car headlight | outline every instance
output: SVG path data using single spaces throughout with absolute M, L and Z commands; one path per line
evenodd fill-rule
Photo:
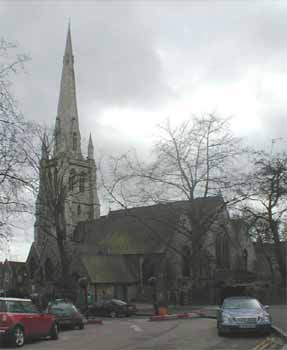
M 222 314 L 222 322 L 226 324 L 233 324 L 235 323 L 235 319 L 229 315 L 227 314 Z
M 267 314 L 262 314 L 259 316 L 258 317 L 257 321 L 259 324 L 264 323 L 270 323 L 270 316 Z

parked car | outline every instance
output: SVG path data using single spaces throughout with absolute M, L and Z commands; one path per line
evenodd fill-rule
M 61 301 L 58 301 L 51 303 L 48 305 L 47 312 L 52 314 L 55 316 L 57 323 L 61 329 L 62 328 L 69 327 L 74 329 L 75 328 L 83 329 L 86 322 L 86 320 L 84 317 L 76 307 L 73 303 L 69 302 Z
M 86 316 L 88 317 L 99 316 L 108 316 L 112 317 L 129 316 L 136 313 L 136 306 L 132 304 L 129 304 L 121 300 L 115 299 L 104 299 L 92 305 L 89 305 L 87 310 L 86 311 Z
M 271 332 L 271 319 L 270 315 L 268 311 L 268 306 L 263 306 L 257 299 L 249 297 L 231 297 L 224 299 L 223 303 L 218 312 L 217 323 L 218 335 L 221 336 L 233 332 L 240 331 L 242 332 L 249 331 L 267 334 Z
M 58 325 L 53 315 L 46 313 L 40 312 L 30 299 L 6 298 L 0 297 L 0 334 L 2 340 L 11 342 L 14 346 L 19 347 L 23 346 L 27 338 L 39 338 L 49 336 L 52 340 L 58 339 Z

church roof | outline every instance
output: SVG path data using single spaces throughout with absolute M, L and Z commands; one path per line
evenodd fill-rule
M 132 283 L 137 282 L 136 277 L 132 275 L 131 271 L 129 271 L 127 262 L 126 262 L 124 257 L 119 255 L 115 255 L 111 256 L 82 256 L 82 261 L 88 273 L 90 279 L 92 283 Z
M 171 203 L 113 211 L 107 215 L 93 221 L 79 223 L 74 233 L 74 241 L 78 242 L 83 244 L 81 249 L 87 253 L 100 254 L 143 254 L 164 253 L 177 229 L 180 218 L 187 210 L 191 210 L 189 201 L 178 201 Z M 198 214 L 203 211 L 205 214 L 210 216 L 222 201 L 218 201 L 218 197 L 211 197 L 195 199 L 192 205 L 192 210 Z

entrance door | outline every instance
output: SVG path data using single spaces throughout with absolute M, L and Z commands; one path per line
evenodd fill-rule
M 116 285 L 114 289 L 115 292 L 114 295 L 115 298 L 118 299 L 125 301 L 127 301 L 127 286 L 121 285 Z

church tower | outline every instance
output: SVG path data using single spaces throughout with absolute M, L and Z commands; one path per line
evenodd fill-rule
M 54 133 L 53 151 L 49 153 L 49 146 L 46 136 L 43 137 L 42 156 L 40 164 L 40 186 L 36 206 L 35 239 L 36 246 L 40 247 L 48 240 L 47 233 L 47 226 L 51 232 L 57 223 L 57 218 L 50 213 L 57 209 L 57 205 L 62 206 L 65 226 L 65 241 L 71 241 L 75 227 L 80 221 L 84 221 L 96 219 L 100 216 L 100 205 L 97 190 L 97 172 L 94 156 L 94 149 L 91 134 L 89 140 L 86 159 L 83 155 L 81 147 L 81 138 L 76 96 L 76 88 L 74 68 L 74 59 L 72 47 L 71 30 L 69 25 L 66 41 L 66 45 L 63 60 L 63 64 L 59 98 Z

